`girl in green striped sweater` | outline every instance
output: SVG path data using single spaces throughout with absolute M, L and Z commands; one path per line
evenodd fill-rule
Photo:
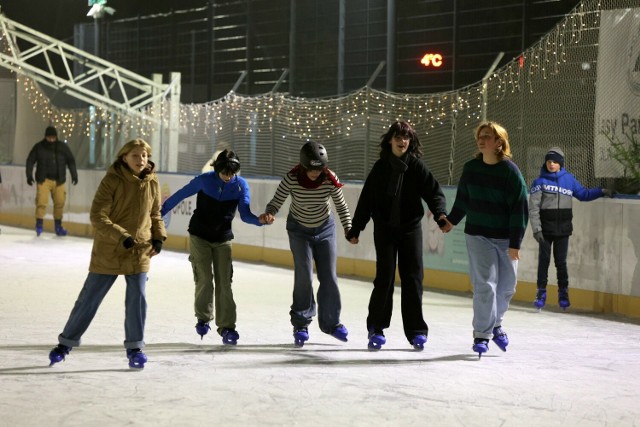
M 480 356 L 488 350 L 488 343 L 491 338 L 501 350 L 505 352 L 509 341 L 502 327 L 503 319 L 515 290 L 517 279 L 517 269 L 521 244 L 528 222 L 527 188 L 521 172 L 512 160 L 507 131 L 496 122 L 484 122 L 475 129 L 475 136 L 478 152 L 475 158 L 465 163 L 459 183 L 453 209 L 446 219 L 455 226 L 466 216 L 465 235 L 469 261 L 469 274 L 473 289 L 473 349 Z

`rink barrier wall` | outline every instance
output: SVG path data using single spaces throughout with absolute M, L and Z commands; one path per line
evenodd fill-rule
M 574 199 L 574 234 L 571 238 L 568 259 L 572 310 L 596 313 L 611 313 L 640 319 L 640 220 L 640 198 L 613 198 L 583 203 Z M 429 212 L 423 221 L 425 277 L 424 282 L 426 288 L 461 293 L 471 293 L 472 289 L 467 272 L 466 250 L 462 223 L 445 236 L 436 228 Z M 258 227 L 243 223 L 238 216 L 234 222 L 233 258 L 239 260 L 289 267 L 293 266 L 285 227 L 288 204 L 287 200 L 271 226 Z M 0 166 L 2 181 L 0 185 L 0 223 L 30 229 L 34 228 L 35 188 L 26 184 L 24 166 Z M 91 202 L 105 171 L 79 170 L 79 185 L 66 184 L 68 194 L 63 223 L 71 236 L 92 237 L 89 213 Z M 362 233 L 359 245 L 350 245 L 338 230 L 338 275 L 372 279 L 375 274 L 375 255 L 371 222 Z M 536 289 L 538 247 L 528 227 L 522 246 L 518 272 L 519 279 L 514 300 L 527 303 L 533 301 Z M 169 236 L 164 248 L 188 252 L 188 223 L 195 206 L 195 196 L 181 202 L 167 217 Z M 273 195 L 280 180 L 268 178 L 246 178 L 251 188 L 251 209 L 256 214 L 260 214 Z M 187 183 L 193 176 L 175 174 L 159 174 L 163 200 Z M 353 212 L 363 182 L 347 182 L 343 189 L 346 201 Z M 549 268 L 548 307 L 557 307 L 554 263 Z M 52 207 L 50 202 L 45 220 L 45 232 L 53 233 Z M 455 187 L 445 187 L 449 209 L 455 196 Z

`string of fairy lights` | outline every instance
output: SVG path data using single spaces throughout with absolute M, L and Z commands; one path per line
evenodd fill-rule
M 326 98 L 299 98 L 277 93 L 254 96 L 245 96 L 232 92 L 220 99 L 202 104 L 179 104 L 179 130 L 181 134 L 206 140 L 228 131 L 245 135 L 258 134 L 270 134 L 278 129 L 287 128 L 288 134 L 301 138 L 328 139 L 347 138 L 369 125 L 376 135 L 384 131 L 391 119 L 406 119 L 426 133 L 449 124 L 454 119 L 466 125 L 477 123 L 482 118 L 484 86 L 478 84 L 455 91 L 432 94 L 403 94 L 386 92 L 366 87 L 338 97 Z M 584 1 L 539 42 L 490 76 L 487 83 L 493 102 L 499 102 L 507 96 L 525 90 L 534 92 L 536 80 L 552 78 L 560 74 L 567 55 L 567 49 L 580 43 L 584 30 L 598 28 L 601 1 Z M 46 121 L 57 127 L 63 137 L 68 138 L 78 131 L 88 136 L 97 129 L 102 137 L 109 138 L 115 134 L 148 138 L 158 127 L 141 118 L 97 108 L 92 115 L 87 109 L 67 110 L 57 108 L 34 80 L 19 75 L 17 79 L 33 110 Z M 148 114 L 161 118 L 161 130 L 169 128 L 170 108 L 168 101 L 149 107 Z

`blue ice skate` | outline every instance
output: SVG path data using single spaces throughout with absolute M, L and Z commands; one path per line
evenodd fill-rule
M 348 341 L 347 336 L 348 336 L 348 332 L 347 328 L 343 325 L 342 324 L 338 324 L 333 330 L 330 334 L 332 336 L 337 339 L 341 341 L 346 342 Z
M 309 337 L 308 331 L 307 327 L 303 327 L 299 328 L 294 328 L 293 334 L 294 338 L 294 342 L 296 347 L 303 347 L 305 342 L 308 341 Z
M 386 342 L 386 339 L 382 330 L 373 328 L 368 330 L 369 332 L 368 339 L 369 337 L 368 348 L 371 351 L 379 351 Z
M 50 365 L 48 366 L 52 366 L 55 364 L 65 360 L 65 356 L 68 355 L 72 348 L 67 346 L 60 344 L 53 348 L 49 354 Z
M 506 333 L 500 326 L 493 327 L 493 336 L 492 340 L 502 351 L 506 352 L 509 341 L 508 337 Z
M 474 343 L 472 347 L 473 351 L 478 353 L 479 360 L 481 358 L 482 354 L 487 352 L 488 350 L 488 345 L 489 341 L 488 339 L 480 338 L 474 338 Z
M 136 348 L 137 349 L 127 349 L 126 351 L 129 362 L 129 367 L 135 369 L 143 369 L 145 364 L 147 361 L 147 357 L 140 349 Z
M 546 298 L 547 294 L 545 289 L 541 288 L 537 290 L 537 293 L 536 298 L 534 302 L 534 306 L 540 311 L 544 306 L 546 302 Z
M 197 324 L 195 326 L 197 333 L 201 336 L 201 340 L 203 339 L 204 335 L 206 335 L 211 328 L 208 322 L 202 321 L 203 320 L 198 320 Z
M 422 334 L 412 337 L 414 338 L 410 340 L 411 345 L 413 346 L 415 350 L 420 351 L 424 350 L 424 345 L 427 341 L 427 336 Z
M 54 226 L 56 235 L 62 237 L 67 235 L 69 233 L 68 232 L 62 225 L 61 220 L 55 220 L 55 224 Z
M 558 291 L 558 302 L 560 307 L 564 310 L 571 306 L 570 302 L 567 288 L 559 288 Z
M 238 332 L 234 329 L 228 328 L 224 328 L 221 333 L 222 339 L 223 344 L 228 345 L 236 345 L 239 338 L 239 336 Z

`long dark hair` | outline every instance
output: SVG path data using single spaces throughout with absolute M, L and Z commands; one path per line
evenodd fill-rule
M 391 151 L 391 147 L 390 142 L 393 137 L 398 136 L 409 139 L 410 143 L 407 152 L 417 158 L 422 157 L 421 143 L 420 142 L 417 134 L 408 122 L 404 121 L 396 121 L 391 125 L 386 133 L 382 135 L 380 146 L 381 150 L 380 153 L 380 157 L 388 156 Z

